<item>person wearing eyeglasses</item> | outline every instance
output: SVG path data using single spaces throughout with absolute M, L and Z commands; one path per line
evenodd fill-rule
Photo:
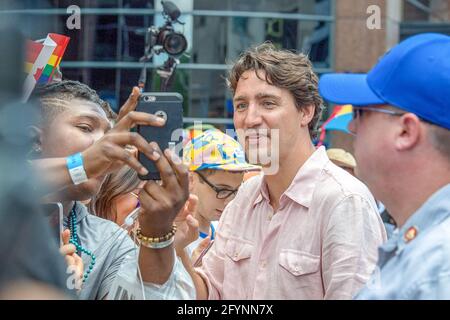
M 450 299 L 450 102 L 450 36 L 429 33 L 411 37 L 391 49 L 368 74 L 325 74 L 320 81 L 320 92 L 325 99 L 333 103 L 354 105 L 354 116 L 349 125 L 349 130 L 354 133 L 354 152 L 357 162 L 356 173 L 368 186 L 376 198 L 382 201 L 397 224 L 397 228 L 391 238 L 379 248 L 378 266 L 369 283 L 356 295 L 356 299 Z
M 187 247 L 187 252 L 190 257 L 201 241 L 209 236 L 209 240 L 214 240 L 218 222 L 226 205 L 234 198 L 242 182 L 246 172 L 251 172 L 260 171 L 260 167 L 247 163 L 245 159 L 244 152 L 240 144 L 233 138 L 216 129 L 212 129 L 204 132 L 188 142 L 183 151 L 184 161 L 189 167 L 190 173 L 190 192 L 198 197 L 198 206 L 194 217 L 198 220 L 199 226 L 199 237 Z

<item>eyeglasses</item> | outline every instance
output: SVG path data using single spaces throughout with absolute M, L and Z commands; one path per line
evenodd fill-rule
M 139 195 L 135 192 L 129 192 L 132 196 L 138 199 L 139 199 Z
M 354 107 L 352 108 L 353 112 L 353 119 L 356 119 L 361 117 L 363 113 L 363 112 L 368 111 L 377 112 L 391 115 L 398 116 L 400 116 L 406 114 L 402 112 L 398 112 L 391 110 L 390 110 L 374 107 Z
M 140 207 L 139 195 L 138 194 L 140 191 L 140 189 L 138 189 L 138 192 L 134 192 L 134 191 L 128 193 L 131 195 L 135 198 L 136 198 L 136 208 Z
M 378 107 L 357 107 L 353 106 L 352 110 L 353 120 L 355 120 L 361 118 L 364 112 L 369 112 L 367 111 L 382 113 L 394 116 L 401 116 L 405 114 L 404 112 L 398 112 L 391 110 L 385 109 Z M 351 130 L 349 125 L 348 129 L 350 133 L 354 135 L 356 134 L 356 130 Z
M 238 188 L 232 190 L 224 188 L 220 188 L 216 186 L 207 180 L 205 176 L 199 172 L 197 171 L 193 171 L 197 174 L 198 174 L 201 179 L 213 189 L 216 193 L 216 198 L 219 199 L 226 199 L 231 196 L 235 194 L 238 190 Z

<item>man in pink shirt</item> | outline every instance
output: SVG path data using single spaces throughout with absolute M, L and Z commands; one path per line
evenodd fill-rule
M 251 178 L 241 186 L 235 198 L 225 209 L 219 223 L 214 244 L 204 257 L 201 268 L 188 270 L 193 279 L 199 299 L 350 299 L 365 283 L 373 271 L 377 260 L 377 249 L 387 238 L 374 199 L 365 185 L 329 160 L 323 147 L 316 150 L 311 141 L 322 110 L 322 100 L 318 92 L 318 80 L 306 55 L 276 49 L 273 45 L 264 44 L 244 52 L 233 67 L 229 76 L 229 85 L 233 93 L 234 121 L 240 140 L 250 161 L 263 166 L 265 175 Z

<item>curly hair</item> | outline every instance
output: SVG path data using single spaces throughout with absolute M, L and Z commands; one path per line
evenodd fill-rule
M 117 115 L 112 110 L 108 103 L 101 99 L 96 92 L 88 86 L 77 81 L 67 80 L 56 82 L 36 87 L 31 98 L 33 101 L 37 101 L 40 106 L 42 119 L 44 123 L 50 123 L 56 116 L 67 108 L 71 100 L 78 99 L 92 102 L 100 106 L 107 116 L 109 120 L 114 120 Z
M 239 80 L 243 73 L 249 70 L 254 70 L 259 78 L 272 85 L 289 90 L 293 95 L 296 105 L 299 110 L 310 105 L 315 105 L 314 115 L 308 126 L 311 137 L 315 138 L 317 134 L 317 127 L 323 111 L 323 102 L 318 90 L 318 76 L 314 73 L 312 64 L 308 57 L 301 53 L 298 54 L 285 49 L 277 49 L 271 42 L 266 42 L 258 46 L 250 48 L 240 55 L 229 73 L 227 81 L 228 86 L 234 95 Z M 265 72 L 265 79 L 261 79 L 257 71 L 261 70 Z

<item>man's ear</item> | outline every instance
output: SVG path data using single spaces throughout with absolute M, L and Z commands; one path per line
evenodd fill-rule
M 310 105 L 302 107 L 301 111 L 302 115 L 301 124 L 302 127 L 308 127 L 309 124 L 312 120 L 314 116 L 315 110 L 315 105 Z
M 404 150 L 408 150 L 412 148 L 417 145 L 417 144 L 424 135 L 424 128 L 419 118 L 414 114 L 410 113 L 406 113 L 397 120 L 398 125 L 399 124 L 395 133 L 395 148 L 400 151 Z

